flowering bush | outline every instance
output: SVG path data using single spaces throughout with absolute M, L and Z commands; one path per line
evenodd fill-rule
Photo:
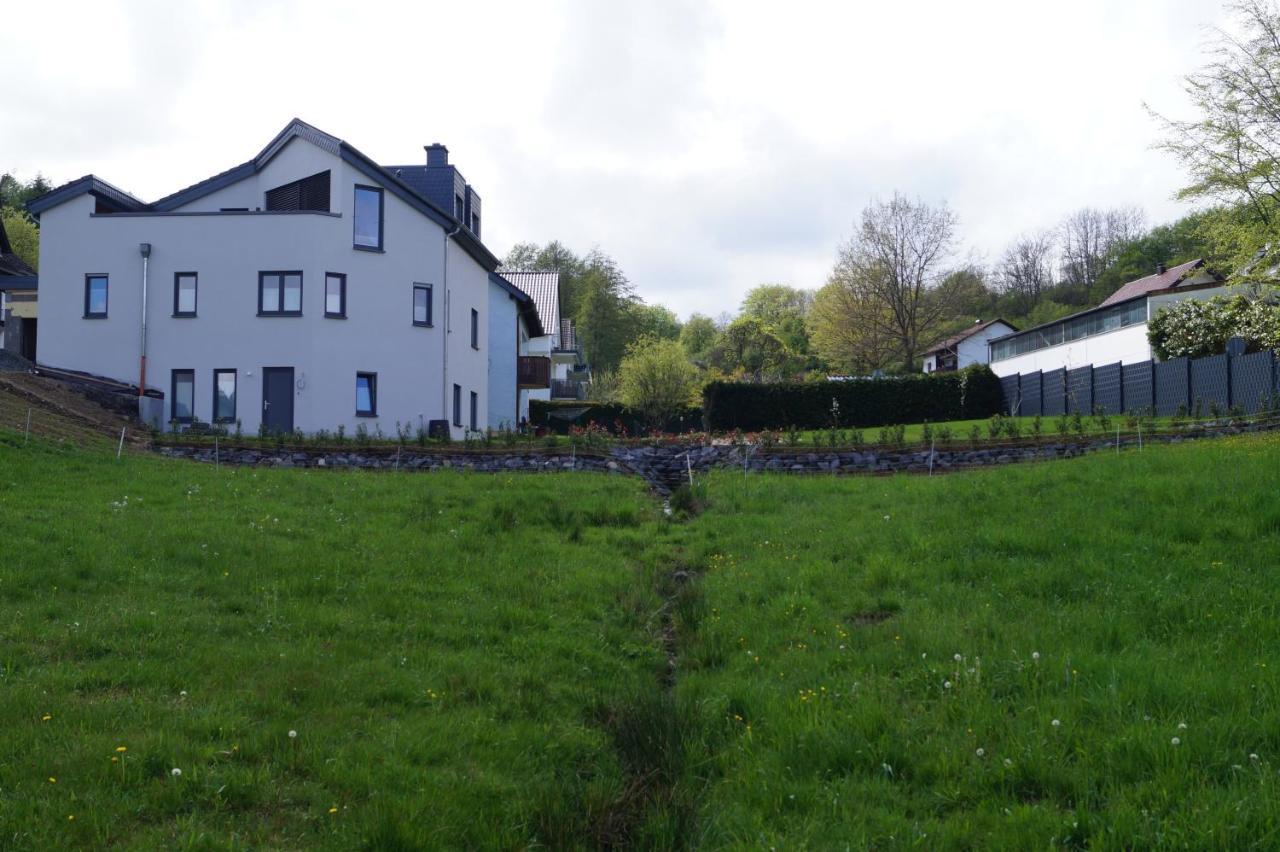
M 1189 299 L 1161 309 L 1149 322 L 1148 336 L 1155 353 L 1160 359 L 1183 357 L 1199 358 L 1224 352 L 1228 339 L 1235 336 L 1244 338 L 1248 351 L 1277 348 L 1280 344 L 1280 306 L 1265 300 L 1252 300 L 1242 294 L 1229 297 L 1218 296 L 1208 300 Z

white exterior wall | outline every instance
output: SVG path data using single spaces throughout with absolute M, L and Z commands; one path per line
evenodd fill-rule
M 1003 323 L 996 323 L 965 339 L 958 345 L 958 368 L 962 369 L 973 364 L 987 364 L 989 357 L 988 343 L 992 339 L 1006 335 L 1012 332 L 1013 328 Z
M 170 370 L 195 370 L 195 416 L 206 422 L 212 418 L 214 369 L 237 369 L 237 415 L 246 434 L 256 432 L 262 416 L 262 367 L 295 368 L 294 425 L 305 431 L 365 428 L 393 436 L 397 421 L 414 429 L 432 419 L 453 420 L 451 385 L 462 385 L 462 425 L 467 426 L 470 391 L 478 392 L 478 426 L 487 422 L 488 272 L 451 240 L 448 247 L 448 291 L 444 286 L 445 230 L 388 192 L 384 192 L 384 253 L 353 249 L 351 210 L 355 183 L 375 183 L 336 157 L 296 138 L 256 175 L 198 201 L 183 210 L 262 206 L 265 189 L 330 169 L 333 214 L 281 213 L 190 215 L 91 215 L 95 200 L 83 195 L 42 213 L 40 363 L 135 382 L 138 378 L 142 262 L 137 244 L 151 242 L 148 311 L 148 385 L 165 393 L 165 420 L 171 416 Z M 303 271 L 303 317 L 257 317 L 258 272 L 270 270 Z M 173 318 L 173 280 L 175 271 L 198 272 L 197 318 Z M 83 319 L 85 274 L 109 274 L 108 319 Z M 325 272 L 347 274 L 346 319 L 324 318 Z M 377 418 L 355 416 L 355 372 L 377 372 Z M 412 284 L 433 284 L 433 328 L 412 325 Z M 479 348 L 470 346 L 470 308 L 480 310 Z
M 1060 345 L 1026 353 L 1003 360 L 991 362 L 990 367 L 997 376 L 1065 368 L 1070 369 L 1092 364 L 1100 366 L 1119 362 L 1127 364 L 1150 360 L 1151 350 L 1147 338 L 1147 323 L 1141 323 L 1113 331 L 1083 338 Z
M 997 376 L 1002 376 L 1063 368 L 1071 369 L 1088 365 L 1102 366 L 1119 362 L 1125 364 L 1138 363 L 1154 358 L 1147 335 L 1148 325 L 1144 322 L 1101 334 L 1086 337 L 1060 345 L 1026 353 L 1003 360 L 991 362 L 990 367 Z M 1225 292 L 1226 288 L 1217 287 L 1180 293 L 1175 292 L 1147 297 L 1147 315 L 1149 320 L 1160 308 L 1188 299 L 1207 299 Z

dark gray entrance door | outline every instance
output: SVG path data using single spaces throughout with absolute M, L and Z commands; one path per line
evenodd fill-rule
M 274 433 L 287 433 L 293 431 L 294 371 L 291 367 L 263 368 L 263 421 L 268 431 Z

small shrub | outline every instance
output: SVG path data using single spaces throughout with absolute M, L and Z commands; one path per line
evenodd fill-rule
M 863 430 L 859 429 L 852 429 L 849 434 L 849 442 L 850 446 L 865 446 L 865 439 Z
M 978 447 L 982 442 L 982 430 L 976 423 L 971 426 L 969 433 L 969 442 L 974 447 Z
M 1002 415 L 998 413 L 989 418 L 987 425 L 987 431 L 990 439 L 994 440 L 1000 436 L 1004 430 L 1004 422 L 1006 418 Z
M 777 432 L 770 430 L 763 430 L 758 437 L 758 446 L 762 449 L 772 449 L 777 445 L 779 436 Z
M 786 431 L 786 441 L 788 446 L 793 447 L 799 446 L 802 438 L 802 434 L 800 429 L 794 425 L 789 425 Z
M 553 432 L 548 432 L 543 438 L 543 446 L 548 449 L 556 449 L 559 445 L 559 436 Z
M 945 447 L 951 445 L 954 440 L 954 434 L 951 427 L 945 425 L 938 428 L 937 433 L 937 443 Z
M 1070 422 L 1071 430 L 1079 437 L 1083 437 L 1085 433 L 1085 422 L 1078 408 L 1071 413 Z
M 365 446 L 369 444 L 370 440 L 370 436 L 367 427 L 363 422 L 357 425 L 354 438 L 357 445 Z
M 1011 439 L 1016 440 L 1020 438 L 1021 428 L 1019 419 L 1015 417 L 1010 417 L 1005 419 L 1004 426 L 1004 434 Z
M 1041 438 L 1043 431 L 1042 415 L 1038 414 L 1033 417 L 1031 428 L 1033 437 L 1037 440 Z
M 924 444 L 928 445 L 932 445 L 935 439 L 934 430 L 931 424 L 927 421 L 924 421 L 922 428 L 922 439 Z
M 346 440 L 345 433 L 346 432 L 344 424 L 340 424 L 337 428 L 335 438 L 335 443 L 339 445 L 344 444 Z
M 1105 433 L 1111 433 L 1112 422 L 1110 417 L 1105 408 L 1100 405 L 1095 405 L 1094 414 L 1094 420 L 1100 432 Z
M 1058 434 L 1061 438 L 1065 438 L 1068 434 L 1070 430 L 1070 419 L 1064 414 L 1055 418 L 1055 428 Z

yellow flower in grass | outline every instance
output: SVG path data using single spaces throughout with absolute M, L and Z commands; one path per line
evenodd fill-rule
M 48 779 L 49 784 L 50 783 L 56 783 L 56 778 L 52 776 L 51 775 Z
M 333 814 L 338 812 L 338 808 L 336 807 L 331 807 L 328 812 L 328 813 Z
M 51 720 L 53 715 L 49 714 L 44 714 L 41 719 L 41 720 L 46 722 Z
M 122 753 L 127 752 L 127 747 L 123 746 L 119 746 L 114 750 L 118 753 Z

